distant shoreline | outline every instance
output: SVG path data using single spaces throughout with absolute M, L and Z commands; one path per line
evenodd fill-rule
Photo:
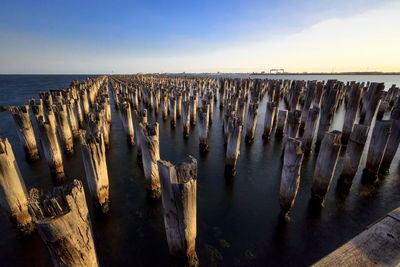
M 248 76 L 265 75 L 277 76 L 288 75 L 332 75 L 330 76 L 339 75 L 400 75 L 400 72 L 337 72 L 333 73 L 319 72 L 309 72 L 311 73 L 306 72 L 300 73 L 296 72 L 290 73 L 292 72 L 276 73 L 255 73 L 257 72 L 247 73 L 242 72 L 236 73 L 210 73 L 204 72 L 200 73 L 189 73 L 184 72 L 180 73 L 142 73 L 145 75 L 184 75 L 182 76 L 189 75 L 250 75 Z M 90 73 L 92 74 L 84 73 L 75 73 L 61 74 L 63 73 L 55 74 L 47 74 L 43 73 L 31 74 L 1 74 L 0 72 L 0 76 L 13 75 L 17 76 L 18 75 L 66 75 L 64 76 L 71 75 L 128 75 L 133 75 L 138 73 L 128 73 L 130 74 L 125 73 L 121 74 L 117 73 L 110 74 L 98 73 Z

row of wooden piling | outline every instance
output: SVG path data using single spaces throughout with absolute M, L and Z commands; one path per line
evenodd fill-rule
M 197 125 L 199 134 L 199 147 L 202 152 L 209 151 L 208 138 L 209 127 L 212 123 L 214 107 L 218 104 L 223 114 L 223 132 L 226 149 L 225 167 L 228 175 L 235 175 L 244 126 L 246 143 L 252 143 L 255 137 L 259 104 L 267 96 L 263 136 L 267 140 L 271 137 L 274 127 L 285 143 L 280 192 L 280 202 L 282 210 L 287 213 L 293 205 L 299 188 L 301 168 L 304 154 L 313 150 L 318 153 L 311 190 L 313 199 L 323 203 L 332 182 L 340 152 L 346 148 L 343 168 L 338 184 L 349 189 L 360 164 L 362 155 L 375 114 L 391 113 L 390 120 L 377 120 L 373 128 L 364 173 L 372 180 L 380 173 L 388 171 L 400 141 L 399 120 L 400 110 L 399 89 L 393 85 L 386 94 L 382 83 L 345 83 L 332 79 L 326 82 L 308 81 L 197 78 L 125 75 L 108 77 L 104 76 L 82 82 L 72 81 L 70 88 L 41 93 L 39 101 L 31 100 L 30 104 L 37 123 L 40 139 L 36 140 L 29 114 L 29 106 L 4 108 L 11 112 L 16 123 L 20 139 L 28 160 L 38 160 L 39 154 L 38 143 L 42 144 L 42 149 L 53 176 L 60 180 L 64 175 L 62 151 L 67 155 L 74 154 L 74 139 L 79 137 L 86 176 L 91 196 L 96 206 L 104 212 L 108 210 L 109 184 L 105 151 L 110 147 L 111 113 L 108 85 L 110 84 L 115 108 L 120 111 L 124 131 L 129 145 L 138 147 L 137 161 L 142 165 L 149 195 L 154 198 L 162 197 L 165 226 L 170 253 L 190 264 L 195 264 L 197 162 L 191 156 L 178 167 L 160 159 L 159 146 L 159 124 L 147 121 L 148 112 L 161 112 L 162 119 L 170 118 L 171 127 L 176 127 L 177 118 L 182 118 L 184 139 L 190 135 L 190 125 Z M 6 139 L 0 150 L 7 160 L 1 161 L 2 166 L 8 166 L 7 172 L 3 173 L 1 186 L 8 191 L 3 198 L 2 207 L 9 211 L 11 219 L 21 218 L 17 225 L 24 226 L 44 220 L 48 221 L 56 215 L 67 215 L 69 210 L 84 208 L 88 218 L 82 225 L 70 226 L 76 229 L 91 229 L 85 202 L 76 204 L 73 199 L 85 199 L 81 183 L 77 181 L 46 196 L 41 195 L 35 191 L 28 197 L 10 145 Z M 55 264 L 80 265 L 84 263 L 69 254 L 70 250 L 85 254 L 84 264 L 93 266 L 97 265 L 93 242 L 89 240 L 84 245 L 79 241 L 62 248 L 69 255 L 60 256 L 60 247 L 54 247 L 47 241 L 48 236 L 42 236 L 48 246 Z M 341 105 L 345 106 L 345 118 L 342 132 L 330 130 L 336 111 Z M 25 212 L 17 210 L 7 194 L 18 197 L 17 203 L 24 203 Z M 54 235 L 59 236 L 56 222 L 54 226 Z M 9 185 L 7 179 L 12 179 L 12 190 Z M 68 214 L 65 220 L 76 217 Z M 83 197 L 77 197 L 80 191 Z
M 199 146 L 202 151 L 208 150 L 207 139 L 207 127 L 212 118 L 209 112 L 208 123 L 205 116 L 211 99 L 219 99 L 219 106 L 223 111 L 223 129 L 226 148 L 226 169 L 228 174 L 234 175 L 240 150 L 242 132 L 245 131 L 245 141 L 249 143 L 254 141 L 258 114 L 258 107 L 264 96 L 268 96 L 265 113 L 263 137 L 268 140 L 276 126 L 276 135 L 284 137 L 284 143 L 288 145 L 288 159 L 284 159 L 284 169 L 295 166 L 296 172 L 282 173 L 281 198 L 281 206 L 284 211 L 288 211 L 288 194 L 292 198 L 289 202 L 293 204 L 300 178 L 301 161 L 297 160 L 293 163 L 293 159 L 298 159 L 301 153 L 311 153 L 315 141 L 314 151 L 318 153 L 312 189 L 312 198 L 323 203 L 332 181 L 340 153 L 346 147 L 344 166 L 338 184 L 346 190 L 351 187 L 352 181 L 358 169 L 374 116 L 378 113 L 368 152 L 367 162 L 363 176 L 371 176 L 373 181 L 379 172 L 384 173 L 389 169 L 400 140 L 398 134 L 396 112 L 399 96 L 398 88 L 393 86 L 385 93 L 383 83 L 361 83 L 351 82 L 345 83 L 332 79 L 326 82 L 308 81 L 229 79 L 166 77 L 147 76 L 143 77 L 121 76 L 113 82 L 114 95 L 130 95 L 145 96 L 142 102 L 138 100 L 136 108 L 153 110 L 157 113 L 160 95 L 168 95 L 172 106 L 179 105 L 183 106 L 183 126 L 184 136 L 189 136 L 189 125 L 199 117 Z M 331 130 L 332 122 L 337 111 L 342 104 L 346 107 L 342 132 Z M 383 114 L 389 112 L 392 107 L 391 121 L 381 121 Z M 171 120 L 175 126 L 176 120 L 174 114 Z M 164 120 L 169 112 L 163 112 Z M 294 189 L 287 184 L 296 185 Z M 194 108 L 199 104 L 198 111 Z M 161 100 L 161 109 L 164 109 Z M 391 131 L 394 126 L 395 132 Z
M 89 79 L 82 83 L 73 81 L 68 89 L 40 93 L 40 101 L 30 100 L 30 104 L 38 126 L 39 138 L 37 143 L 29 114 L 29 106 L 17 107 L 3 107 L 2 110 L 9 110 L 13 115 L 28 161 L 40 159 L 37 144 L 41 144 L 43 153 L 48 163 L 52 175 L 57 183 L 62 182 L 65 177 L 62 150 L 68 156 L 74 155 L 74 139 L 79 139 L 88 187 L 95 207 L 105 213 L 109 208 L 109 180 L 106 159 L 106 151 L 110 146 L 111 112 L 107 77 L 103 76 L 93 79 Z M 28 195 L 8 140 L 2 138 L 0 150 L 1 187 L 5 193 L 1 197 L 1 204 L 17 227 L 24 231 L 32 230 L 33 222 L 50 252 L 55 266 L 97 266 L 98 262 L 94 246 L 91 225 L 82 184 L 78 179 L 65 187 L 57 187 L 47 195 L 33 188 Z M 116 107 L 121 110 L 123 124 L 129 145 L 134 145 L 134 127 L 140 135 L 141 157 L 148 188 L 153 198 L 159 198 L 162 190 L 166 232 L 171 254 L 185 264 L 195 265 L 197 261 L 195 249 L 196 227 L 196 195 L 197 161 L 191 157 L 177 167 L 166 161 L 161 161 L 159 153 L 159 123 L 148 124 L 146 112 L 134 110 L 137 120 L 132 120 L 131 102 L 125 102 L 121 96 L 120 102 L 116 102 Z

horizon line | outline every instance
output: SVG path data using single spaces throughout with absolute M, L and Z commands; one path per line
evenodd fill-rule
M 219 75 L 230 74 L 253 75 L 400 75 L 400 71 L 388 72 L 371 71 L 369 72 L 357 71 L 351 72 L 353 71 L 339 72 L 282 72 L 278 73 L 260 72 L 188 72 L 182 71 L 184 72 L 147 72 L 117 73 L 0 73 L 0 75 L 135 75 L 139 74 L 146 75 L 169 75 L 173 74 L 174 75 L 179 74 L 186 75 L 195 74 L 193 75 L 204 74 Z

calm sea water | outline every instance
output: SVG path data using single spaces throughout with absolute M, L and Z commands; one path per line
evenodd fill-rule
M 214 119 L 209 132 L 210 151 L 205 155 L 200 155 L 198 147 L 198 136 L 196 127 L 191 127 L 189 140 L 182 137 L 182 121 L 178 120 L 176 129 L 171 129 L 169 120 L 165 121 L 153 114 L 148 117 L 151 122 L 157 120 L 160 124 L 160 158 L 177 163 L 190 154 L 198 159 L 197 204 L 197 221 L 198 231 L 196 243 L 197 252 L 202 266 L 227 266 L 308 265 L 318 260 L 350 239 L 400 204 L 399 153 L 395 157 L 389 175 L 376 184 L 367 186 L 360 184 L 360 175 L 365 163 L 365 152 L 360 170 L 355 179 L 352 191 L 345 198 L 336 193 L 336 182 L 342 168 L 343 154 L 340 158 L 331 189 L 327 196 L 325 207 L 318 211 L 309 207 L 309 201 L 316 155 L 306 156 L 303 162 L 300 187 L 295 203 L 290 213 L 290 220 L 280 219 L 279 192 L 281 172 L 281 156 L 283 145 L 281 141 L 273 137 L 266 143 L 262 137 L 266 98 L 259 106 L 255 143 L 248 145 L 242 141 L 237 174 L 234 178 L 225 178 L 224 173 L 225 154 L 222 130 L 222 114 L 217 105 L 214 111 Z M 97 217 L 93 211 L 91 200 L 87 199 L 92 221 L 97 255 L 102 266 L 167 266 L 170 262 L 163 221 L 161 201 L 149 202 L 146 198 L 146 186 L 143 172 L 136 163 L 137 147 L 130 149 L 126 143 L 119 114 L 112 105 L 111 149 L 106 153 L 110 182 L 110 193 L 111 207 L 110 214 L 104 217 Z M 15 232 L 5 215 L 0 214 L 0 266 L 52 266 L 48 252 L 37 232 L 25 239 L 17 239 Z M 0 105 L 25 105 L 31 97 L 38 98 L 38 92 L 51 89 L 67 87 L 72 79 L 84 80 L 88 75 L 0 75 Z M 8 111 L 0 114 L 0 131 L 2 136 L 10 139 L 27 188 L 37 187 L 47 190 L 53 186 L 48 168 L 44 160 L 31 164 L 26 163 L 14 123 Z M 286 79 L 325 80 L 335 78 L 344 81 L 383 81 L 389 88 L 393 83 L 400 84 L 400 76 L 297 76 L 271 76 Z M 74 157 L 65 158 L 65 167 L 69 181 L 75 178 L 83 180 L 88 194 L 80 149 L 77 145 Z M 340 130 L 343 122 L 344 111 L 342 106 L 337 112 L 332 128 Z

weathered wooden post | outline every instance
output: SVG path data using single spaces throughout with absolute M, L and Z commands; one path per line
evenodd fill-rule
M 68 114 L 70 124 L 72 133 L 74 138 L 76 138 L 78 137 L 79 125 L 78 119 L 76 118 L 75 107 L 75 103 L 73 99 L 72 99 L 68 101 L 67 100 L 66 106 Z
M 176 126 L 176 101 L 175 96 L 171 96 L 170 99 L 170 115 L 171 121 L 170 121 L 172 129 L 173 128 L 177 127 Z
M 385 113 L 388 109 L 389 105 L 389 102 L 386 100 L 382 100 L 379 105 L 378 110 L 376 117 L 377 120 L 381 120 L 383 117 Z
M 293 205 L 299 188 L 300 180 L 300 173 L 303 157 L 302 142 L 293 138 L 288 138 L 285 145 L 285 150 L 281 177 L 280 190 L 280 205 L 283 213 L 286 214 L 290 210 Z
M 242 134 L 242 130 L 243 128 L 242 123 L 239 118 L 231 117 L 229 121 L 228 132 L 226 154 L 225 169 L 228 175 L 236 176 L 236 166 L 238 157 L 240 153 L 240 146 Z
M 229 119 L 237 115 L 234 109 L 230 104 L 226 104 L 225 106 L 224 104 L 223 117 L 223 124 L 224 142 L 226 143 L 229 132 Z M 239 118 L 240 120 L 240 116 L 236 116 Z
M 315 167 L 312 188 L 312 195 L 313 199 L 317 200 L 322 204 L 324 203 L 325 197 L 329 190 L 339 156 L 341 148 L 341 141 L 340 143 L 341 133 L 338 131 L 334 131 L 330 132 L 326 132 L 321 144 L 320 150 L 317 159 Z
M 269 139 L 274 126 L 274 119 L 277 108 L 276 102 L 268 102 L 266 106 L 265 121 L 264 126 L 264 130 L 263 137 L 267 139 Z
M 28 211 L 26 191 L 25 185 L 22 177 L 11 146 L 8 140 L 0 138 L 0 205 L 17 229 L 24 233 L 28 233 L 33 230 L 32 219 Z
M 336 110 L 339 90 L 338 89 L 336 80 L 328 80 L 322 99 L 318 130 L 317 132 L 316 149 L 317 152 L 321 142 L 325 135 L 325 133 L 329 131 Z
M 369 90 L 364 94 L 363 93 L 362 102 L 362 109 L 360 113 L 360 123 L 364 124 L 365 125 L 371 125 L 376 109 L 379 104 L 381 98 L 381 94 L 384 89 L 384 83 L 371 83 Z
M 42 98 L 41 100 L 40 98 L 38 103 L 37 104 L 35 99 L 31 99 L 30 98 L 29 103 L 32 109 L 34 116 L 37 123 L 38 119 L 40 116 L 45 117 L 43 106 Z
M 46 118 L 45 120 L 49 122 L 50 125 L 56 134 L 57 134 L 58 128 L 56 116 L 54 110 L 55 109 L 52 105 L 51 107 L 46 108 L 45 113 L 46 114 L 45 117 Z
M 209 108 L 209 122 L 211 125 L 213 121 L 214 107 L 213 94 L 214 93 L 210 92 L 207 97 L 208 98 Z
M 301 112 L 300 110 L 292 110 L 288 112 L 286 127 L 285 132 L 285 138 L 290 138 L 288 137 L 295 138 L 299 135 L 298 134 L 300 126 Z
M 25 106 L 13 106 L 8 108 L 11 113 L 17 128 L 17 133 L 24 150 L 26 157 L 29 161 L 35 161 L 39 159 L 39 153 L 35 136 L 32 124 L 30 119 L 29 112 L 29 106 L 27 105 Z
M 276 132 L 275 134 L 279 136 L 283 136 L 285 132 L 286 123 L 287 121 L 288 111 L 286 110 L 279 110 L 278 113 L 277 125 Z
M 135 145 L 134 144 L 134 130 L 132 116 L 131 110 L 129 102 L 125 101 L 119 106 L 121 107 L 122 119 L 123 125 L 125 132 L 128 144 L 131 146 Z
M 199 142 L 200 152 L 204 152 L 208 151 L 208 143 L 207 139 L 208 135 L 209 119 L 209 105 L 202 105 L 204 106 L 198 108 L 198 116 L 199 124 L 198 122 L 199 136 Z
M 392 120 L 381 120 L 375 122 L 375 124 L 370 142 L 369 147 L 366 164 L 363 174 L 364 181 L 368 182 L 376 179 L 379 170 L 383 159 L 384 154 L 386 150 L 390 135 L 391 135 L 392 124 Z
M 161 104 L 162 116 L 163 120 L 166 120 L 168 116 L 168 109 L 169 103 L 168 99 L 169 99 L 167 94 L 163 93 L 161 97 Z
M 75 104 L 77 117 L 79 128 L 83 129 L 84 127 L 84 119 L 83 108 L 82 108 L 80 95 L 78 93 L 78 99 L 77 97 L 76 102 Z
M 177 116 L 179 119 L 182 115 L 182 94 L 181 92 L 177 92 L 176 107 Z
M 183 107 L 182 117 L 183 121 L 183 132 L 184 138 L 188 138 L 189 137 L 190 121 L 191 119 L 190 105 L 189 101 L 185 101 L 182 103 Z
M 307 87 L 307 91 L 303 107 L 302 106 L 301 120 L 301 124 L 300 126 L 302 130 L 305 126 L 305 122 L 307 121 L 307 117 L 309 109 L 311 108 L 311 104 L 313 103 L 316 91 L 317 83 L 316 81 L 309 81 Z
M 90 192 L 94 201 L 95 205 L 99 207 L 102 211 L 104 213 L 108 212 L 109 208 L 109 182 L 107 169 L 105 144 L 102 132 L 95 134 L 88 133 L 84 130 L 80 130 L 79 134 L 81 146 L 82 156 L 87 180 Z
M 305 152 L 309 152 L 308 153 L 312 151 L 312 145 L 314 137 L 316 127 L 319 115 L 320 110 L 318 107 L 314 107 L 310 109 L 309 109 L 306 116 L 307 119 L 305 123 L 305 127 L 303 137 L 305 140 L 304 148 Z
M 357 124 L 355 124 L 352 132 L 348 140 L 348 144 L 346 150 L 343 162 L 343 167 L 341 175 L 338 181 L 338 186 L 340 190 L 347 191 L 351 188 L 353 179 L 359 167 L 364 149 L 365 144 L 368 136 L 369 130 L 369 126 Z
M 238 105 L 236 114 L 239 119 L 243 122 L 245 121 L 245 117 L 246 111 L 247 101 L 243 98 L 241 98 L 237 101 Z M 233 107 L 232 108 L 236 110 L 233 105 Z
M 61 105 L 62 104 L 55 106 L 54 107 L 55 113 L 57 120 L 58 131 L 61 141 L 62 139 L 63 146 L 65 153 L 69 155 L 73 154 L 74 150 L 73 145 L 73 136 L 71 128 L 69 123 L 66 105 L 65 104 Z
M 197 160 L 190 155 L 187 159 L 182 162 L 180 166 L 176 167 L 168 161 L 159 160 L 158 165 L 162 194 L 163 211 L 164 215 L 164 221 L 170 254 L 186 266 L 198 266 L 198 261 L 195 249 L 195 241 L 197 233 L 196 219 L 196 197 L 197 175 Z
M 58 180 L 62 180 L 65 176 L 64 171 L 60 146 L 58 142 L 55 130 L 48 121 L 46 123 L 43 118 L 44 117 L 39 117 L 38 124 L 39 133 L 44 153 L 50 169 L 52 175 Z
M 86 89 L 82 89 L 80 93 L 81 106 L 82 108 L 83 114 L 84 119 L 86 116 L 90 111 L 89 101 L 87 91 Z
M 143 123 L 141 124 L 146 125 L 148 121 L 147 118 L 147 110 L 145 109 L 143 110 L 134 110 L 134 125 L 136 129 L 136 141 L 138 149 L 137 154 L 137 162 L 141 167 L 142 163 L 142 159 L 141 144 L 141 128 L 140 123 Z
M 190 99 L 190 121 L 191 125 L 196 125 L 197 117 L 197 97 L 195 96 L 191 96 Z
M 354 123 L 356 117 L 357 111 L 359 108 L 363 92 L 363 87 L 358 83 L 353 85 L 347 90 L 350 90 L 349 95 L 348 102 L 346 106 L 346 114 L 345 114 L 343 127 L 342 134 L 342 143 L 347 145 L 347 141 L 349 137 L 352 132 Z
M 249 103 L 247 120 L 246 127 L 246 134 L 245 139 L 247 143 L 252 143 L 254 140 L 255 133 L 257 121 L 258 113 L 258 103 Z
M 380 168 L 380 173 L 389 173 L 390 166 L 395 156 L 395 155 L 400 143 L 400 103 L 398 103 L 396 107 L 395 106 L 391 115 L 392 125 L 391 133 L 388 142 L 382 161 Z
M 35 189 L 30 190 L 29 210 L 34 220 L 37 229 L 42 239 L 49 250 L 54 266 L 89 266 L 93 267 L 98 266 L 98 262 L 94 244 L 90 218 L 86 202 L 83 185 L 79 180 L 74 180 L 73 183 L 63 187 L 55 187 L 52 192 L 45 195 L 40 195 L 39 190 Z
M 160 182 L 158 170 L 157 161 L 160 160 L 159 143 L 159 126 L 158 122 L 153 124 L 145 124 L 147 125 L 140 124 L 142 132 L 140 137 L 141 139 L 140 144 L 141 144 L 143 167 L 147 185 L 147 189 L 150 194 L 150 198 L 157 199 L 160 197 Z

